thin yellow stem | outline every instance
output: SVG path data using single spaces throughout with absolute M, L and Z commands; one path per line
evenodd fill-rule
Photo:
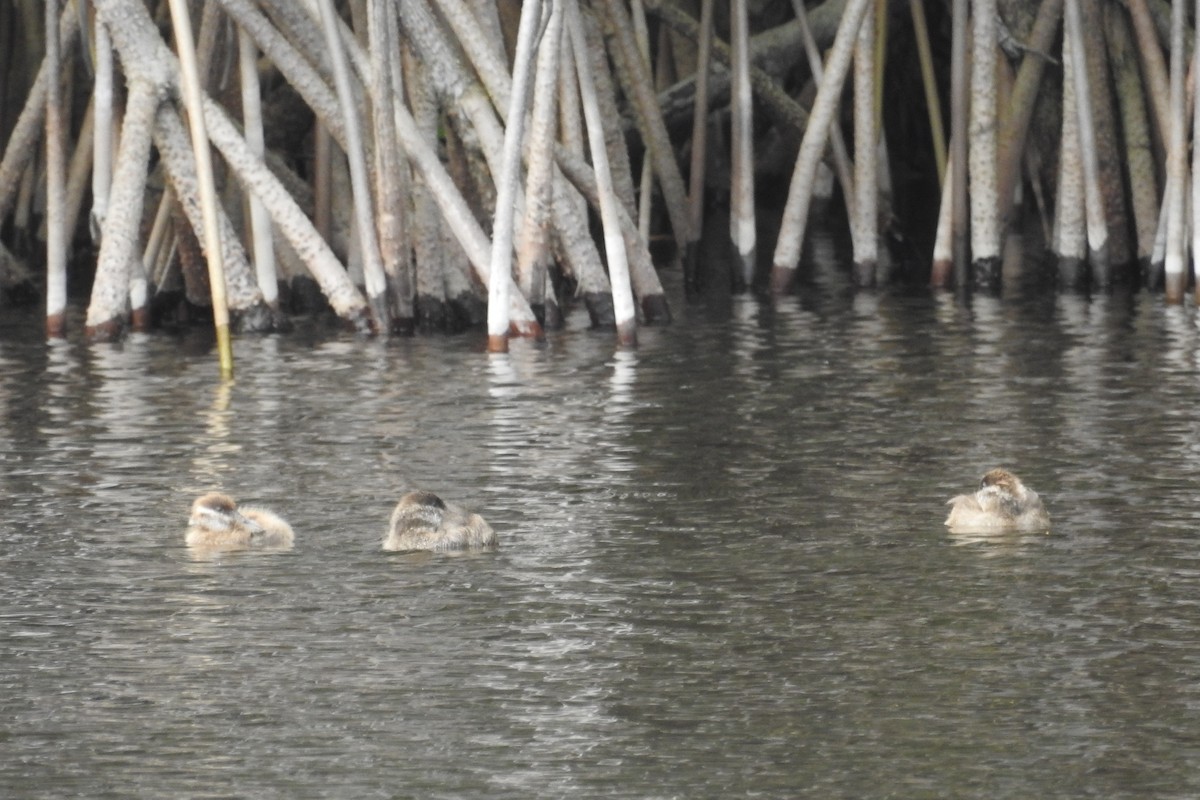
M 209 142 L 203 117 L 201 88 L 196 60 L 195 45 L 186 0 L 170 0 L 170 9 L 180 61 L 183 97 L 187 113 L 196 163 L 201 209 L 204 222 L 204 242 L 208 267 L 221 377 L 232 377 L 233 361 L 229 332 L 229 320 L 220 234 L 216 210 L 216 195 Z

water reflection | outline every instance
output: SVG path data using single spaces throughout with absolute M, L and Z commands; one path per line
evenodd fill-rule
M 629 417 L 637 408 L 634 392 L 637 377 L 638 357 L 635 351 L 619 351 L 614 353 L 611 365 L 612 371 L 609 380 L 609 392 L 603 407 L 603 427 L 596 437 L 596 445 L 602 453 L 599 463 L 600 469 L 619 482 L 622 475 L 636 469 L 637 446 L 630 441 Z
M 885 783 L 901 795 L 1040 796 L 1069 783 L 1088 796 L 1195 796 L 1193 719 L 1200 692 L 1188 678 L 1200 663 L 1194 487 L 1200 476 L 1195 418 L 1197 312 L 1141 296 L 1063 297 L 1031 302 L 848 290 L 833 274 L 793 299 L 731 298 L 718 314 L 682 303 L 680 325 L 647 331 L 637 351 L 620 351 L 579 323 L 544 344 L 516 342 L 508 355 L 484 355 L 469 338 L 368 341 L 332 333 L 239 340 L 236 381 L 217 383 L 207 348 L 149 336 L 97 349 L 76 343 L 0 342 L 0 619 L 0 685 L 7 699 L 0 787 L 7 796 L 198 796 L 210 791 L 271 798 L 337 785 L 339 795 L 440 797 L 797 795 L 874 796 Z M 465 558 L 391 558 L 378 549 L 390 510 L 404 488 L 427 487 L 481 511 L 502 537 L 499 551 Z M 212 486 L 277 509 L 297 527 L 296 548 L 285 554 L 192 561 L 183 543 L 187 503 Z M 1015 469 L 1043 495 L 1056 526 L 1050 535 L 960 536 L 945 531 L 946 501 L 1000 463 Z
M 224 486 L 226 477 L 231 471 L 232 463 L 243 449 L 242 445 L 233 439 L 231 402 L 234 386 L 234 380 L 223 378 L 217 380 L 209 390 L 210 400 L 203 410 L 204 436 L 197 444 L 197 449 L 192 461 L 192 479 L 187 492 L 193 495 Z
M 964 532 L 951 530 L 946 533 L 955 546 L 968 548 L 982 558 L 1011 558 L 1039 547 L 1050 534 L 1043 532 L 1034 533 L 1013 531 L 993 532 Z
M 92 475 L 91 471 L 82 468 L 93 460 L 93 447 L 90 432 L 77 422 L 75 410 L 80 398 L 87 395 L 88 384 L 78 345 L 62 340 L 48 342 L 45 351 L 46 359 L 43 380 L 33 386 L 33 403 L 39 410 L 34 436 L 39 445 L 36 451 L 55 462 L 57 469 L 47 470 L 46 480 L 55 481 L 55 475 L 71 475 L 70 483 L 75 483 L 77 476 L 81 477 L 80 488 Z M 22 418 L 25 412 L 19 409 L 11 419 Z M 44 485 L 42 491 L 53 492 L 53 488 Z M 12 386 L 21 385 L 13 380 Z M 60 491 L 69 487 L 61 486 Z

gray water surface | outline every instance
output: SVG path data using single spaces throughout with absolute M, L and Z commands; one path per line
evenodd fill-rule
M 329 332 L 236 340 L 236 381 L 222 385 L 204 334 L 132 336 L 119 345 L 44 344 L 34 317 L 0 319 L 0 793 L 7 797 L 632 797 L 1193 797 L 1200 794 L 1200 510 L 1200 328 L 1193 308 L 1164 308 L 1155 296 L 1010 300 L 827 292 L 770 306 L 751 298 L 676 309 L 676 325 L 642 331 L 637 351 L 614 353 L 610 335 L 576 329 L 498 357 L 482 354 L 478 335 L 371 341 Z M 392 503 L 417 485 L 481 511 L 502 536 L 499 552 L 456 557 L 386 554 L 378 550 Z M 298 532 L 294 551 L 197 559 L 182 544 L 190 499 L 214 487 L 285 514 Z M 997 464 L 1011 467 L 1046 498 L 1055 526 L 1050 534 L 957 538 L 944 529 L 945 501 Z

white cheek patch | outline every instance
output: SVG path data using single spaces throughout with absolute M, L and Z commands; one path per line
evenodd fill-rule
M 226 517 L 212 509 L 204 508 L 198 513 L 198 519 L 194 518 L 199 525 L 207 530 L 218 532 L 226 529 L 230 526 Z

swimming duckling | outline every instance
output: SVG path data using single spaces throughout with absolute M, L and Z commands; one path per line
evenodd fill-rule
M 239 508 L 232 498 L 222 493 L 210 492 L 196 499 L 192 506 L 185 542 L 190 546 L 214 548 L 235 549 L 256 547 L 271 548 L 290 548 L 294 541 L 294 531 L 284 519 L 268 510 L 250 507 Z
M 388 535 L 383 543 L 383 549 L 391 551 L 445 551 L 497 547 L 498 541 L 493 529 L 477 514 L 468 512 L 454 504 L 445 502 L 432 492 L 418 490 L 405 494 L 397 504 L 391 516 Z
M 1050 525 L 1049 517 L 1038 494 L 1024 485 L 1018 477 L 1003 468 L 995 468 L 986 473 L 981 480 L 979 490 L 972 495 L 960 495 L 947 501 L 952 507 L 945 525 L 956 531 L 1047 530 Z

